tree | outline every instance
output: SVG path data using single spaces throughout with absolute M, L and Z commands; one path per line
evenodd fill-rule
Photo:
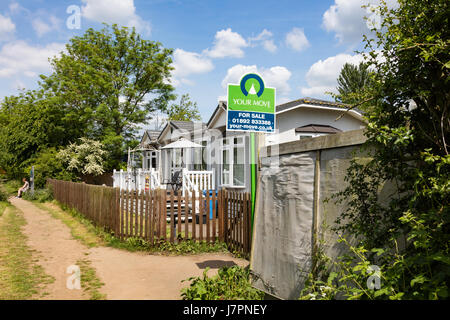
M 65 111 L 67 120 L 83 121 L 81 127 L 85 132 L 86 137 L 101 141 L 105 146 L 110 154 L 110 160 L 107 165 L 108 169 L 117 167 L 124 153 L 126 143 L 134 139 L 138 131 L 139 125 L 146 122 L 153 111 L 157 109 L 165 110 L 168 102 L 174 98 L 172 93 L 173 88 L 170 84 L 172 56 L 172 50 L 163 48 L 161 43 L 142 39 L 133 29 L 111 25 L 99 31 L 88 29 L 83 35 L 72 38 L 66 46 L 66 52 L 51 61 L 54 72 L 48 77 L 42 76 L 41 86 L 52 93 L 53 97 Z
M 449 22 L 450 2 L 446 0 L 398 0 L 399 7 L 390 10 L 384 1 L 378 10 L 383 18 L 382 27 L 376 31 L 376 39 L 366 39 L 366 47 L 371 50 L 367 56 L 370 66 L 376 70 L 372 99 L 377 102 L 368 115 L 367 141 L 364 147 L 373 160 L 362 164 L 356 159 L 350 164 L 347 177 L 348 187 L 335 196 L 339 204 L 349 200 L 349 206 L 343 210 L 337 222 L 336 232 L 353 234 L 358 241 L 351 249 L 353 256 L 340 259 L 343 263 L 338 272 L 322 273 L 321 280 L 333 285 L 349 298 L 432 299 L 448 299 L 448 287 L 450 280 L 450 206 L 450 159 L 448 142 L 450 138 L 450 31 L 447 26 Z M 379 291 L 368 290 L 357 286 L 368 273 L 368 266 L 374 261 L 380 267 L 383 285 Z M 388 182 L 397 188 L 385 204 L 380 198 L 379 191 Z M 349 282 L 357 285 L 349 290 Z
M 0 166 L 6 170 L 10 178 L 16 178 L 21 176 L 27 165 L 26 160 L 34 157 L 43 150 L 53 147 L 57 147 L 68 144 L 71 139 L 75 139 L 79 137 L 83 134 L 83 126 L 82 119 L 67 119 L 65 110 L 61 108 L 58 102 L 42 90 L 36 90 L 34 91 L 25 91 L 16 96 L 6 97 L 2 102 L 0 106 Z
M 75 173 L 78 175 L 82 174 L 85 175 L 100 175 L 104 173 L 105 157 L 107 153 L 104 149 L 104 147 L 100 142 L 84 138 L 79 138 L 80 143 L 78 144 L 72 143 L 64 149 L 60 150 L 57 156 L 67 166 L 67 170 Z
M 197 120 L 201 122 L 201 116 L 197 107 L 197 103 L 190 100 L 189 94 L 185 94 L 181 96 L 179 104 L 173 104 L 169 107 L 167 112 L 168 116 L 168 120 L 189 121 Z
M 337 81 L 338 85 L 337 88 L 338 93 L 335 97 L 336 101 L 351 105 L 359 103 L 367 98 L 367 94 L 370 94 L 371 87 L 373 86 L 374 71 L 370 71 L 368 63 L 361 62 L 358 66 L 350 63 L 346 63 L 341 70 Z M 363 104 L 358 105 L 358 108 L 365 110 L 370 108 L 370 104 Z

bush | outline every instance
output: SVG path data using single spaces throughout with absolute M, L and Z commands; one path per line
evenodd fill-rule
M 53 199 L 53 192 L 51 188 L 47 188 L 43 189 L 36 189 L 33 195 L 30 191 L 25 192 L 22 197 L 23 199 L 31 201 L 37 201 L 41 203 L 54 200 Z
M 35 188 L 44 188 L 46 184 L 46 179 L 51 178 L 69 181 L 74 181 L 76 178 L 75 174 L 68 171 L 66 167 L 58 157 L 58 153 L 55 148 L 50 148 L 40 152 L 33 158 L 27 161 L 28 166 L 24 173 L 25 175 L 29 175 L 32 166 L 34 165 L 35 169 L 34 173 L 35 175 Z
M 182 289 L 181 294 L 183 300 L 262 300 L 264 296 L 263 292 L 255 288 L 251 287 L 249 266 L 244 268 L 237 266 L 227 267 L 219 269 L 218 274 L 212 277 L 207 277 L 208 267 L 204 272 L 202 277 L 192 277 L 184 281 L 193 281 L 189 287 Z
M 23 185 L 20 181 L 16 180 L 11 180 L 9 181 L 8 181 L 3 185 L 5 190 L 6 190 L 7 194 L 17 194 L 18 189 Z
M 9 196 L 7 192 L 6 192 L 2 189 L 0 189 L 0 202 L 4 201 L 3 202 L 9 201 L 8 200 L 8 196 Z

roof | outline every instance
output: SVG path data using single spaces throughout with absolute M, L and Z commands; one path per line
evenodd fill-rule
M 276 113 L 281 112 L 300 105 L 307 105 L 325 107 L 334 108 L 332 109 L 339 108 L 344 110 L 349 109 L 350 105 L 342 103 L 323 100 L 305 97 L 282 104 L 276 106 Z M 215 109 L 208 122 L 207 121 L 207 126 L 209 126 L 215 117 L 219 110 L 223 108 L 225 111 L 227 108 L 227 102 L 223 101 L 219 101 L 218 105 Z M 363 113 L 362 111 L 354 107 L 352 110 L 362 115 Z
M 304 126 L 298 127 L 295 130 L 296 134 L 297 132 L 314 133 L 335 133 L 342 132 L 342 130 L 341 130 L 329 125 L 309 124 Z
M 352 106 L 347 104 L 336 102 L 334 102 L 306 97 L 302 98 L 285 103 L 277 106 L 276 109 L 277 113 L 291 108 L 302 104 L 314 106 L 320 106 L 325 107 L 336 108 L 347 109 L 351 107 Z M 353 110 L 361 114 L 362 114 L 362 111 L 356 108 L 355 108 L 351 110 Z
M 163 129 L 158 135 L 157 139 L 160 139 L 161 136 L 166 129 L 169 125 L 175 128 L 176 129 L 189 132 L 193 132 L 197 123 L 195 123 L 192 121 L 183 121 L 173 120 L 169 120 L 166 125 Z M 202 122 L 201 124 L 202 126 L 202 130 L 206 128 L 206 124 Z
M 146 132 L 148 136 L 151 140 L 156 140 L 161 132 L 160 130 L 146 130 Z

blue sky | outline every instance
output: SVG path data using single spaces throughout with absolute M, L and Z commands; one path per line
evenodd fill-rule
M 18 88 L 34 89 L 40 74 L 48 74 L 51 70 L 47 59 L 61 51 L 72 36 L 80 35 L 88 28 L 100 29 L 104 22 L 136 27 L 144 38 L 161 42 L 164 46 L 174 49 L 174 71 L 172 81 L 179 95 L 187 93 L 197 102 L 204 121 L 208 120 L 219 99 L 223 99 L 226 94 L 225 84 L 238 82 L 244 72 L 256 71 L 263 75 L 267 86 L 277 87 L 277 102 L 280 103 L 306 96 L 330 99 L 324 92 L 335 90 L 337 73 L 345 62 L 358 63 L 363 58 L 353 51 L 362 48 L 362 34 L 369 32 L 364 16 L 372 15 L 360 6 L 378 0 L 340 0 L 314 1 L 298 0 L 294 1 L 280 0 L 275 1 L 195 0 L 180 1 L 174 0 L 73 0 L 55 1 L 33 0 L 14 1 L 2 0 L 0 6 L 0 98 L 17 93 Z M 73 4 L 80 9 L 81 29 L 68 29 L 66 22 L 70 15 L 66 11 Z

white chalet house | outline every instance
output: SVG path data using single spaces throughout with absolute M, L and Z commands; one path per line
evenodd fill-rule
M 218 189 L 223 188 L 237 190 L 250 191 L 251 186 L 250 175 L 250 133 L 226 132 L 226 115 L 227 107 L 226 102 L 219 102 L 207 123 L 184 121 L 169 121 L 161 132 L 146 131 L 141 141 L 141 149 L 148 149 L 142 153 L 143 158 L 142 175 L 149 170 L 157 171 L 159 181 L 158 187 L 166 188 L 171 186 L 163 183 L 170 181 L 177 171 L 181 178 L 183 192 L 194 187 L 200 189 Z M 254 142 L 260 146 L 279 144 L 296 140 L 364 128 L 366 124 L 362 112 L 356 109 L 348 110 L 346 105 L 338 103 L 309 98 L 303 98 L 276 106 L 276 133 L 268 134 Z M 193 141 L 197 147 L 191 148 L 170 148 L 170 144 L 181 139 Z

